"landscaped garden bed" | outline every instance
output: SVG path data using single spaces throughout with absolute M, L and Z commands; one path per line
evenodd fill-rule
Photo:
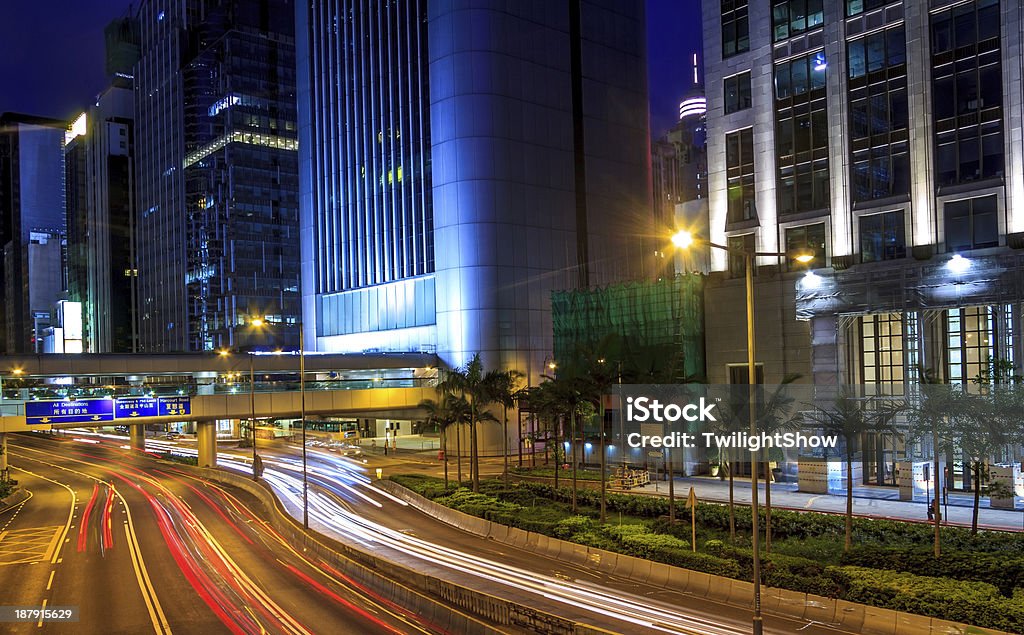
M 843 554 L 844 518 L 838 515 L 772 509 L 772 550 L 761 554 L 763 581 L 766 585 L 1024 634 L 1024 535 L 1005 532 L 981 532 L 973 537 L 967 528 L 941 527 L 942 556 L 936 560 L 932 554 L 933 526 L 914 523 L 856 517 L 853 522 L 855 548 Z M 669 502 L 666 498 L 610 493 L 607 498 L 607 523 L 598 522 L 599 491 L 579 489 L 575 515 L 571 508 L 572 489 L 525 481 L 506 488 L 501 480 L 483 480 L 478 495 L 452 484 L 447 490 L 440 479 L 422 476 L 394 476 L 392 480 L 436 502 L 491 521 L 590 546 L 735 579 L 752 580 L 753 553 L 750 544 L 750 509 L 735 506 L 736 538 L 730 538 L 728 506 L 705 502 L 697 510 L 697 553 L 692 552 L 689 510 L 677 502 L 675 525 L 668 522 Z

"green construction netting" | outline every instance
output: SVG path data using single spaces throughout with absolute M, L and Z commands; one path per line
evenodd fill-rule
M 552 292 L 552 303 L 555 359 L 562 365 L 577 363 L 582 357 L 599 355 L 609 362 L 621 364 L 624 374 L 634 383 L 662 383 L 699 379 L 705 376 L 703 298 L 702 293 L 703 277 L 697 274 L 688 274 L 665 280 L 632 282 L 595 289 Z

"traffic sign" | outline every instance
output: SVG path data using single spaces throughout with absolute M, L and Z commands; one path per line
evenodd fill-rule
M 27 424 L 61 424 L 90 423 L 97 424 L 114 420 L 114 400 L 110 398 L 76 400 L 72 399 L 29 401 L 25 403 Z
M 190 397 L 160 397 L 158 400 L 158 416 L 169 416 L 190 415 Z
M 158 403 L 156 398 L 150 397 L 125 397 L 116 399 L 115 406 L 115 418 L 120 419 L 128 419 L 140 417 L 148 417 L 157 416 L 158 408 Z

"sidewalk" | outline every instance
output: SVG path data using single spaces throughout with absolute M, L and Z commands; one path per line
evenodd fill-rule
M 897 490 L 886 488 L 854 487 L 853 511 L 855 515 L 923 522 L 928 522 L 927 507 L 924 501 L 899 501 Z M 772 508 L 845 514 L 846 508 L 845 492 L 824 494 L 796 492 L 796 483 L 776 483 L 771 486 Z M 685 502 L 690 486 L 694 488 L 697 499 L 705 501 L 728 502 L 729 492 L 728 480 L 708 477 L 675 478 L 674 486 L 677 499 Z M 989 509 L 984 498 L 979 513 L 979 528 L 1019 531 L 1024 531 L 1024 514 L 1020 511 Z M 943 524 L 971 526 L 973 497 L 962 494 L 952 494 L 949 499 L 949 505 L 943 507 Z M 734 499 L 737 504 L 749 505 L 751 498 L 750 480 L 737 478 L 734 483 Z M 667 496 L 669 487 L 667 479 L 629 490 L 630 493 Z M 759 482 L 760 499 L 762 506 L 764 501 L 764 482 Z

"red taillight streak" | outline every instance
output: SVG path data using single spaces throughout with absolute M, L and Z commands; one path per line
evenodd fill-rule
M 89 519 L 93 508 L 97 499 L 99 491 L 99 484 L 94 482 L 94 489 L 91 497 L 85 509 L 80 523 L 77 550 L 80 552 L 85 551 L 87 546 L 87 535 Z
M 318 591 L 323 595 L 348 608 L 364 618 L 397 635 L 401 635 L 402 632 L 389 625 L 360 607 L 345 599 L 340 596 L 302 572 L 292 565 L 288 564 L 287 567 L 294 575 Z
M 113 546 L 113 536 L 111 524 L 111 514 L 114 501 L 114 489 L 112 485 L 108 485 L 108 490 L 106 502 L 104 506 L 103 515 L 101 520 L 103 533 L 103 545 L 105 549 L 111 549 Z

